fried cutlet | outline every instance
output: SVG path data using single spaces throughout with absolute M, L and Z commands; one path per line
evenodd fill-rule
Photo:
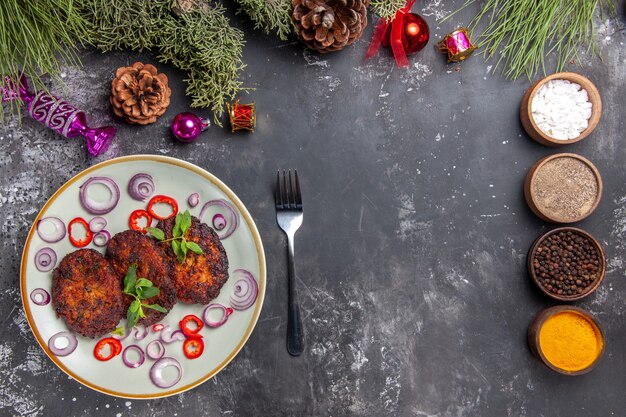
M 171 276 L 175 284 L 178 297 L 182 302 L 191 303 L 207 304 L 219 295 L 221 288 L 228 278 L 228 261 L 226 253 L 216 232 L 206 224 L 202 223 L 198 218 L 192 216 L 192 224 L 184 237 L 189 241 L 195 242 L 202 248 L 203 254 L 197 255 L 189 250 L 183 263 L 179 263 L 169 243 L 160 244 L 164 249 L 173 266 Z M 157 227 L 164 231 L 166 240 L 172 238 L 172 232 L 175 222 L 175 217 L 158 222 Z
M 57 268 L 53 271 L 52 294 L 52 303 L 58 316 L 64 319 L 69 329 L 86 337 L 94 338 L 113 331 L 125 314 L 122 291 L 119 285 L 118 277 L 101 254 L 93 249 L 81 249 L 68 254 L 63 259 Z
M 123 281 L 131 264 L 137 264 L 137 277 L 149 279 L 160 290 L 159 294 L 144 301 L 145 304 L 158 304 L 169 312 L 176 302 L 176 289 L 172 281 L 169 277 L 170 271 L 170 264 L 164 253 L 157 245 L 153 239 L 137 231 L 129 230 L 116 234 L 109 242 L 106 251 L 106 257 L 116 275 L 119 288 L 123 288 Z M 145 318 L 139 319 L 139 323 L 147 326 L 156 323 L 162 319 L 167 313 L 162 313 L 152 309 L 144 308 Z M 134 298 L 130 296 L 124 294 L 124 305 L 126 310 Z

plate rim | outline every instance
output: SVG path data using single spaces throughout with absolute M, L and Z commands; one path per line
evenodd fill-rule
M 266 286 L 266 261 L 262 241 L 256 225 L 247 209 L 235 193 L 223 182 L 208 171 L 192 163 L 177 158 L 161 155 L 140 154 L 117 157 L 107 160 L 88 167 L 68 180 L 52 194 L 41 208 L 33 221 L 22 251 L 22 255 L 20 267 L 20 288 L 22 307 L 32 333 L 42 349 L 55 365 L 73 379 L 94 390 L 111 396 L 128 399 L 156 399 L 176 395 L 194 388 L 214 377 L 236 357 L 248 340 L 258 321 L 264 301 Z M 173 165 L 189 170 L 203 177 L 221 190 L 235 205 L 241 213 L 249 228 L 253 238 L 258 256 L 259 270 L 259 295 L 252 318 L 244 334 L 238 344 L 222 362 L 203 377 L 179 388 L 154 394 L 130 394 L 112 390 L 99 386 L 76 375 L 70 370 L 54 355 L 49 350 L 47 344 L 41 337 L 35 325 L 28 303 L 28 297 L 26 289 L 26 276 L 27 256 L 33 236 L 36 231 L 36 225 L 42 215 L 57 198 L 71 185 L 91 172 L 103 167 L 120 163 L 137 161 L 151 161 Z

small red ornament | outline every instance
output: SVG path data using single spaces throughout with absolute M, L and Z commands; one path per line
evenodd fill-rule
M 397 64 L 400 68 L 405 68 L 410 65 L 406 56 L 422 50 L 429 40 L 429 28 L 427 23 L 421 16 L 409 12 L 416 0 L 407 0 L 405 7 L 397 11 L 395 17 L 391 20 L 381 18 L 376 28 L 370 45 L 364 59 L 370 58 L 376 54 L 380 45 L 391 47 Z
M 227 103 L 232 132 L 240 130 L 247 130 L 253 132 L 256 125 L 256 113 L 255 102 L 247 104 L 240 104 L 239 100 L 236 100 L 233 104 Z

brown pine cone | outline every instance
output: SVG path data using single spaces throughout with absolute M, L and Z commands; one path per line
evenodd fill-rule
M 292 0 L 293 11 L 292 15 L 299 38 L 309 48 L 324 53 L 340 50 L 351 44 L 361 36 L 367 24 L 367 8 L 370 0 Z
M 164 73 L 158 74 L 156 67 L 150 64 L 145 65 L 139 61 L 128 67 L 119 67 L 112 82 L 112 90 L 110 98 L 114 113 L 120 117 L 124 117 L 128 123 L 146 125 L 155 122 L 166 110 L 170 102 L 171 91 L 168 85 L 168 78 Z

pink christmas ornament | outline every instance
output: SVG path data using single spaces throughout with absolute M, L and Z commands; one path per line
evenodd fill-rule
M 190 112 L 183 112 L 175 116 L 172 122 L 171 128 L 174 135 L 177 139 L 183 142 L 188 143 L 195 141 L 202 131 L 206 130 L 210 126 L 210 122 Z

